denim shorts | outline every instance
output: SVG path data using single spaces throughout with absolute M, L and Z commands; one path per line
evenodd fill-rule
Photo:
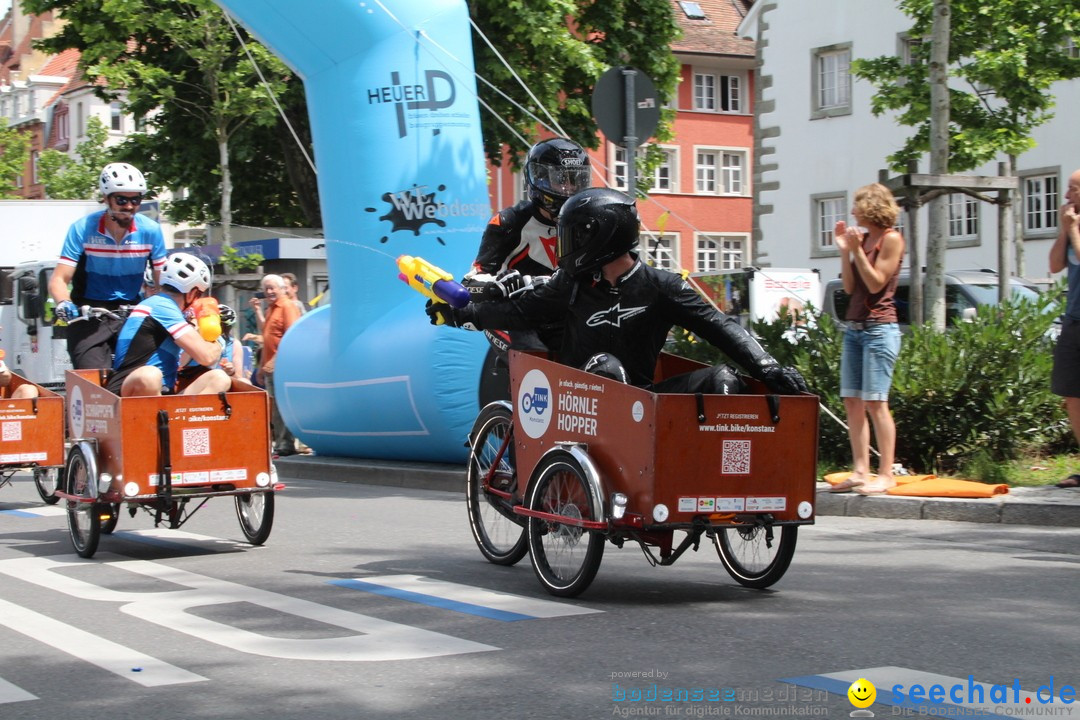
M 901 334 L 897 323 L 883 323 L 868 326 L 863 330 L 845 329 L 841 368 L 840 396 L 859 398 L 868 401 L 887 401 L 894 368 L 901 344 Z

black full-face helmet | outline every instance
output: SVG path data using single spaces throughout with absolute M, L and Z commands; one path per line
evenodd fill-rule
M 576 143 L 562 138 L 553 138 L 535 144 L 530 150 L 526 159 L 524 176 L 527 193 L 530 199 L 553 216 L 557 215 L 564 202 L 576 193 L 590 186 L 590 161 L 587 153 Z
M 635 202 L 632 198 L 618 191 L 606 188 L 590 188 L 576 194 L 564 204 L 559 215 L 557 227 L 558 232 L 557 251 L 559 267 L 575 277 L 591 273 L 637 246 L 640 220 Z

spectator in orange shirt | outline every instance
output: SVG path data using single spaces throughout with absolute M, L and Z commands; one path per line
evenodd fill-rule
M 250 302 L 255 311 L 262 339 L 262 346 L 259 371 L 262 382 L 271 399 L 273 442 L 273 453 L 278 456 L 289 456 L 297 453 L 294 437 L 283 421 L 276 400 L 273 379 L 276 356 L 281 339 L 288 330 L 300 317 L 300 312 L 287 293 L 286 281 L 280 276 L 272 273 L 263 277 L 262 286 L 267 306 L 264 312 L 263 301 L 253 297 Z

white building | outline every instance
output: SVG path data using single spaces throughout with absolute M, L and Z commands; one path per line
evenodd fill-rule
M 897 124 L 891 115 L 871 115 L 872 84 L 848 75 L 850 60 L 904 52 L 905 32 L 913 24 L 893 0 L 817 0 L 813 2 L 758 0 L 740 27 L 740 33 L 758 40 L 758 71 L 754 173 L 754 264 L 789 267 L 807 266 L 820 269 L 823 279 L 839 276 L 840 257 L 832 241 L 832 227 L 837 219 L 852 221 L 849 215 L 854 189 L 877 180 L 888 155 L 898 150 L 913 129 Z M 1034 133 L 1038 146 L 1017 158 L 1023 203 L 1017 208 L 1023 220 L 1024 277 L 1046 278 L 1050 245 L 1057 232 L 1057 212 L 1070 173 L 1080 166 L 1080 133 L 1075 129 L 1080 112 L 1080 80 L 1053 87 L 1057 103 L 1055 118 Z M 946 269 L 997 268 L 997 207 L 962 195 L 950 196 L 950 237 L 946 257 Z M 998 174 L 996 160 L 969 174 L 991 176 Z M 919 218 L 920 248 L 926 248 L 926 208 Z M 1016 253 L 1011 253 L 1010 269 L 1016 273 Z M 918 170 L 928 172 L 927 158 Z

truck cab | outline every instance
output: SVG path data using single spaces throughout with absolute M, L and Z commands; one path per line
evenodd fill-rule
M 0 345 L 6 352 L 5 361 L 12 371 L 53 391 L 63 392 L 65 371 L 72 368 L 66 345 L 66 327 L 54 325 L 53 303 L 48 294 L 48 280 L 56 263 L 52 261 L 33 261 L 0 270 Z

